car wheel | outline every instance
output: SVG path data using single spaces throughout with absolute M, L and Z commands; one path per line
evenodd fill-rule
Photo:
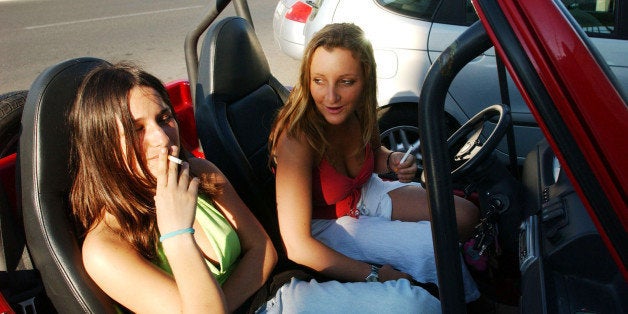
M 423 170 L 422 157 L 420 147 L 420 140 L 418 124 L 418 111 L 417 104 L 398 104 L 383 108 L 378 113 L 380 136 L 380 140 L 383 145 L 393 151 L 406 152 L 409 147 L 413 146 L 412 152 L 416 159 L 418 169 L 415 177 L 418 181 Z M 448 137 L 458 129 L 459 125 L 451 118 L 448 115 L 445 122 L 448 130 Z M 383 178 L 395 180 L 397 175 L 391 174 L 382 175 Z
M 19 137 L 20 123 L 24 105 L 28 91 L 26 90 L 22 90 L 20 91 L 14 91 L 0 95 L 0 158 L 2 158 L 17 152 L 17 145 L 19 141 Z
M 413 152 L 416 159 L 418 168 L 417 177 L 422 171 L 422 159 L 419 147 L 420 141 L 418 125 L 418 114 L 416 104 L 410 105 L 394 105 L 382 109 L 379 114 L 379 122 L 380 138 L 382 145 L 393 151 L 405 152 L 410 146 L 414 147 Z M 383 175 L 382 177 L 393 180 L 397 179 L 395 173 Z

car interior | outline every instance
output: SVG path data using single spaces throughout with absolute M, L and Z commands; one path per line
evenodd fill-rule
M 475 240 L 482 242 L 489 237 L 489 272 L 476 270 L 473 275 L 483 294 L 496 301 L 507 304 L 516 304 L 520 313 L 624 313 L 627 308 L 628 285 L 606 246 L 593 221 L 546 140 L 542 140 L 528 153 L 520 175 L 506 171 L 503 164 L 486 159 L 466 175 L 467 183 L 477 187 L 483 216 Z M 450 182 L 447 178 L 448 165 L 440 161 L 449 157 L 456 166 L 455 158 L 468 149 L 444 145 L 444 128 L 439 126 L 448 84 L 462 67 L 493 45 L 482 25 L 475 23 L 442 53 L 426 77 L 419 105 L 419 124 L 421 133 L 425 138 L 423 152 L 431 158 L 424 159 L 427 183 L 435 190 L 448 190 Z M 553 129 L 551 135 L 560 138 L 559 146 L 567 158 L 576 158 L 579 153 L 569 135 L 559 133 L 566 129 L 560 115 L 554 111 L 554 102 L 528 58 L 495 2 L 488 0 L 478 0 L 488 16 L 487 21 L 512 64 L 540 115 Z M 433 227 L 439 235 L 447 232 L 453 219 L 444 219 L 444 223 L 437 221 L 447 216 L 447 205 L 441 194 L 430 197 Z M 596 60 L 597 66 L 613 82 L 613 75 L 583 32 L 577 35 L 590 50 L 591 58 Z M 455 286 L 450 290 L 441 283 L 441 301 L 455 294 Z M 469 133 L 467 144 L 477 146 L 477 130 Z M 455 268 L 445 263 L 439 263 L 439 274 Z M 572 172 L 585 171 L 586 166 L 582 162 L 579 169 L 570 168 Z M 619 226 L 613 236 L 623 235 Z M 438 252 L 437 256 L 447 258 L 446 252 Z M 453 244 L 451 253 L 456 254 L 457 246 Z M 491 142 L 490 136 L 480 141 Z M 442 283 L 457 282 L 455 278 Z M 468 160 L 478 156 L 471 153 Z M 435 250 L 443 248 L 435 243 Z M 467 263 L 472 270 L 473 263 Z
M 526 187 L 529 212 L 526 219 L 521 225 L 521 232 L 519 238 L 519 264 L 522 275 L 521 288 L 522 300 L 520 310 L 524 313 L 537 313 L 544 310 L 544 306 L 548 304 L 548 311 L 557 313 L 566 305 L 573 310 L 584 309 L 599 313 L 621 313 L 628 308 L 627 294 L 628 288 L 617 266 L 611 257 L 584 206 L 546 140 L 542 141 L 526 158 L 524 183 Z M 555 303 L 551 300 L 562 300 Z
M 489 272 L 470 268 L 481 292 L 495 302 L 515 307 L 522 313 L 562 313 L 566 305 L 573 312 L 621 313 L 628 309 L 628 286 L 608 252 L 590 217 L 547 142 L 542 141 L 527 156 L 521 176 L 511 174 L 507 168 L 488 155 L 461 179 L 465 186 L 475 182 L 470 190 L 484 212 L 473 250 L 486 249 L 489 254 Z M 280 239 L 275 208 L 274 177 L 268 162 L 267 139 L 276 110 L 285 103 L 289 92 L 273 75 L 250 21 L 239 14 L 214 23 L 205 34 L 200 53 L 186 51 L 186 57 L 193 56 L 191 80 L 198 140 L 205 156 L 222 170 L 269 234 L 285 264 L 278 264 L 279 270 L 289 266 Z M 69 215 L 68 195 L 72 179 L 69 175 L 67 113 L 82 79 L 88 71 L 107 61 L 95 58 L 85 57 L 60 62 L 43 71 L 31 86 L 24 108 L 18 158 L 19 189 L 26 239 L 34 267 L 39 271 L 48 297 L 59 313 L 117 313 L 116 304 L 96 286 L 86 273 L 81 258 L 80 241 Z M 421 130 L 436 138 L 445 139 L 444 127 L 423 125 Z M 448 252 L 438 252 L 438 256 L 459 262 L 459 246 Z M 472 61 L 474 52 L 486 50 L 484 41 L 466 56 Z M 423 182 L 441 186 L 429 173 Z M 469 35 L 475 40 L 478 33 L 478 22 Z M 476 126 L 463 131 L 477 137 Z M 438 154 L 448 159 L 449 152 L 443 149 Z M 487 232 L 485 228 L 495 231 L 499 224 L 500 234 Z M 508 110 L 498 106 L 492 109 L 502 113 Z M 479 117 L 476 122 L 486 122 L 489 118 Z M 223 10 L 215 7 L 214 18 Z M 428 116 L 439 117 L 427 110 Z M 426 163 L 440 163 L 437 159 Z M 190 39 L 194 44 L 199 37 Z

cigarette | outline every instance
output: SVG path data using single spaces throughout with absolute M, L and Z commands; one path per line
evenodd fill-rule
M 176 164 L 182 165 L 183 161 L 180 159 L 174 156 L 170 155 L 168 155 L 168 159 L 173 162 L 178 163 Z
M 399 163 L 401 164 L 404 163 L 409 156 L 413 148 L 413 145 L 411 145 L 406 152 Z

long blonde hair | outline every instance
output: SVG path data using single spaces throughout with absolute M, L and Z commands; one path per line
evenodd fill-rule
M 376 66 L 373 50 L 370 42 L 365 38 L 364 33 L 357 25 L 350 23 L 336 23 L 327 25 L 314 35 L 305 49 L 301 63 L 299 80 L 292 91 L 286 104 L 280 110 L 274 122 L 269 138 L 270 162 L 274 164 L 276 157 L 276 147 L 278 139 L 283 132 L 292 137 L 303 136 L 321 157 L 325 154 L 329 144 L 324 131 L 325 120 L 316 108 L 310 89 L 310 68 L 313 55 L 317 48 L 321 47 L 325 49 L 342 48 L 351 51 L 354 57 L 359 60 L 363 72 L 364 82 L 361 100 L 356 115 L 362 127 L 362 140 L 364 145 L 372 140 L 378 134 L 377 115 L 377 99 Z

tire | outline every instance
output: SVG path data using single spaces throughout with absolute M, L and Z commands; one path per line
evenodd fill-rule
M 382 109 L 379 113 L 378 121 L 381 141 L 384 146 L 394 151 L 401 151 L 405 152 L 410 145 L 417 144 L 419 140 L 418 123 L 418 114 L 416 104 L 396 104 Z
M 28 91 L 26 90 L 19 91 L 14 91 L 0 95 L 0 158 L 2 158 L 17 152 L 17 147 L 19 140 L 20 126 L 21 118 Z
M 418 125 L 418 114 L 416 104 L 397 104 L 381 109 L 378 115 L 378 122 L 380 134 L 380 140 L 382 145 L 393 151 L 405 152 L 411 146 L 413 146 L 413 153 L 416 159 L 418 168 L 416 178 L 418 178 L 423 170 L 421 153 L 419 149 L 420 139 Z M 395 173 L 381 175 L 382 179 L 397 180 Z
M 378 114 L 378 120 L 381 144 L 393 151 L 405 152 L 413 144 L 413 153 L 416 159 L 418 170 L 415 178 L 418 180 L 423 170 L 422 159 L 420 148 L 420 137 L 418 125 L 418 109 L 416 103 L 406 103 L 402 104 L 395 104 L 381 109 Z M 447 115 L 445 123 L 448 130 L 448 135 L 453 134 L 459 127 L 457 123 Z M 396 179 L 395 174 L 389 174 L 381 176 L 388 179 Z

